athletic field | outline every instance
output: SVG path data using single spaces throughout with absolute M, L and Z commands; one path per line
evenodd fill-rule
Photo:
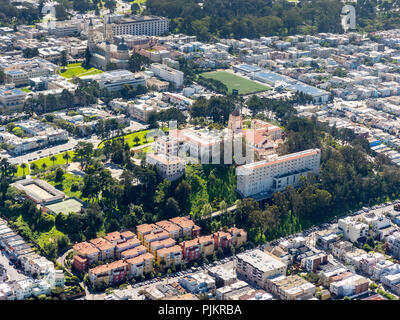
M 228 87 L 228 93 L 232 94 L 232 89 L 237 89 L 240 95 L 246 95 L 252 93 L 265 91 L 271 89 L 268 87 L 229 72 L 223 71 L 218 71 L 214 72 L 208 72 L 200 74 L 205 78 L 209 78 L 214 79 L 220 81 Z

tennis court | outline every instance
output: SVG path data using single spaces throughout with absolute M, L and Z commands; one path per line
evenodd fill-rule
M 49 205 L 47 205 L 47 208 L 51 210 L 53 212 L 57 214 L 60 213 L 67 214 L 71 212 L 76 213 L 80 213 L 82 206 L 83 208 L 83 204 L 76 200 L 77 199 L 70 198 L 63 201 Z

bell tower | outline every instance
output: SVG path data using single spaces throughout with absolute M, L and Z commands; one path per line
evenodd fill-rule
M 93 26 L 92 19 L 90 19 L 90 21 L 88 29 L 88 47 L 90 51 L 92 51 L 94 47 L 94 41 Z
M 242 122 L 242 116 L 240 111 L 238 107 L 236 107 L 234 111 L 229 115 L 228 128 L 228 129 L 232 131 L 230 132 L 237 133 L 241 132 L 243 127 Z
M 113 34 L 112 27 L 111 18 L 112 17 L 109 16 L 105 17 L 106 23 L 105 21 L 104 28 L 104 40 L 106 41 L 113 42 Z

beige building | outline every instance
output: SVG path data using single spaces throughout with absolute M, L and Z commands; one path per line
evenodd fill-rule
M 307 300 L 313 297 L 316 289 L 314 285 L 297 275 L 291 275 L 289 276 L 280 276 L 273 279 L 267 280 L 267 286 L 270 292 L 276 296 L 283 300 Z
M 156 88 L 157 91 L 164 91 L 168 90 L 169 86 L 169 82 L 165 81 L 162 81 L 154 77 L 150 77 L 152 78 L 147 79 L 147 85 L 149 88 L 152 87 Z
M 237 260 L 236 269 L 238 274 L 245 278 L 245 279 L 257 284 L 258 285 L 263 288 L 265 288 L 267 279 L 270 278 L 286 274 L 287 266 L 279 260 L 257 249 L 243 253 L 241 253 L 236 256 Z
M 160 175 L 162 177 L 169 180 L 175 180 L 181 177 L 185 172 L 185 162 L 182 158 L 175 156 L 167 154 L 154 154 L 148 153 L 146 157 L 146 162 L 156 166 L 157 171 Z

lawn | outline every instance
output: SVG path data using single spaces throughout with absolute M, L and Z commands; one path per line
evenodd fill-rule
M 144 131 L 140 131 L 128 134 L 124 136 L 123 135 L 125 142 L 127 142 L 128 143 L 130 148 L 135 147 L 148 143 L 154 142 L 154 140 L 153 138 L 149 138 L 148 140 L 145 139 L 147 134 L 150 131 L 148 130 L 142 130 Z M 138 137 L 140 140 L 137 145 L 134 141 L 135 137 Z M 98 147 L 98 148 L 102 148 L 104 144 L 104 142 L 101 142 Z M 118 137 L 114 138 L 111 139 L 111 140 L 120 138 Z
M 252 93 L 265 91 L 270 89 L 270 87 L 265 86 L 258 83 L 225 71 L 217 71 L 215 72 L 207 72 L 200 74 L 205 78 L 209 78 L 217 80 L 221 82 L 227 86 L 229 93 L 232 93 L 232 89 L 237 89 L 240 95 L 244 95 Z
M 25 174 L 30 174 L 30 166 L 33 162 L 34 163 L 41 169 L 43 163 L 46 163 L 47 167 L 49 167 L 53 166 L 53 161 L 50 160 L 53 156 L 50 156 L 41 159 L 30 162 L 25 169 L 24 171 L 21 166 L 20 164 L 18 167 L 17 176 L 21 176 Z M 66 164 L 66 160 L 62 156 L 66 152 L 55 155 L 54 156 L 57 159 L 54 161 L 54 165 L 61 164 Z M 73 157 L 74 155 L 74 151 L 68 151 L 69 154 L 71 158 L 69 159 L 69 163 L 72 162 Z
M 92 75 L 104 72 L 95 68 L 86 69 L 81 66 L 81 63 L 76 63 L 74 64 L 69 64 L 65 71 L 62 70 L 60 74 L 64 77 L 68 79 L 74 77 L 79 77 L 83 76 Z
M 70 173 L 66 173 L 65 172 L 63 181 L 61 183 L 57 182 L 50 178 L 50 176 L 45 176 L 44 179 L 45 180 L 50 184 L 58 189 L 62 191 L 69 197 L 75 197 L 81 199 L 81 195 L 82 193 L 80 190 L 82 188 L 83 184 L 83 178 L 79 176 Z M 73 185 L 78 185 L 80 189 L 76 191 L 71 191 L 71 189 Z M 81 200 L 85 201 L 88 199 L 83 199 Z
M 36 241 L 42 249 L 47 243 L 55 241 L 56 242 L 58 238 L 65 234 L 59 230 L 58 231 L 54 225 L 49 231 L 40 233 L 38 235 L 35 231 L 35 235 L 34 237 Z

